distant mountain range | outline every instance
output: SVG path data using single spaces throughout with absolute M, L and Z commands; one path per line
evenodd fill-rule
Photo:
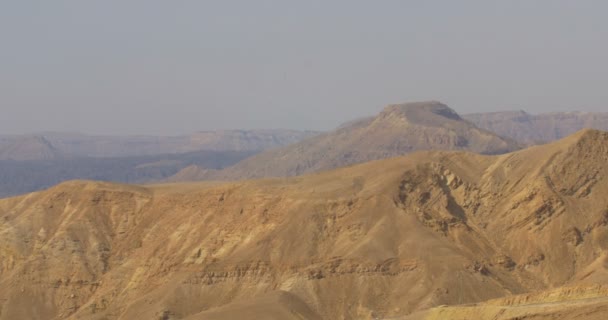
M 480 113 L 464 115 L 463 118 L 470 121 L 479 127 L 494 132 L 499 135 L 510 138 L 525 144 L 532 144 L 543 143 L 561 139 L 578 131 L 585 128 L 600 130 L 608 130 L 608 113 L 574 112 L 558 112 L 533 115 L 523 111 L 509 111 L 505 112 Z
M 313 131 L 280 130 L 223 130 L 198 132 L 190 135 L 172 136 L 99 136 L 69 133 L 44 133 L 33 135 L 8 135 L 0 136 L 0 160 L 50 160 L 68 156 L 73 157 L 105 157 L 109 158 L 169 154 L 194 152 L 203 150 L 208 151 L 259 151 L 291 144 L 320 133 Z
M 194 166 L 201 168 L 218 170 L 234 164 L 241 160 L 266 149 L 286 145 L 314 135 L 313 131 L 273 130 L 250 130 L 200 132 L 191 135 L 174 137 L 128 136 L 90 136 L 78 134 L 59 133 L 13 136 L 0 136 L 0 197 L 4 197 L 43 189 L 67 180 L 78 179 L 87 179 L 131 183 L 143 183 L 163 180 L 177 173 L 184 168 Z

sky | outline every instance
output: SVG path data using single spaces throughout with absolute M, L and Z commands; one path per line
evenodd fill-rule
M 99 134 L 149 134 L 172 135 L 204 130 L 278 128 L 327 130 L 354 118 L 376 114 L 387 104 L 426 100 L 440 100 L 461 113 L 522 109 L 532 113 L 575 110 L 608 112 L 608 1 L 576 0 L 445 1 L 275 0 L 238 1 L 124 0 L 85 1 L 79 0 L 0 0 L 0 133 L 26 133 L 46 131 L 74 131 Z

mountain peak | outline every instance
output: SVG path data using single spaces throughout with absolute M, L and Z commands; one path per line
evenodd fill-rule
M 378 118 L 382 119 L 391 118 L 400 118 L 405 120 L 410 123 L 425 125 L 437 126 L 450 120 L 457 121 L 462 121 L 462 118 L 452 109 L 443 103 L 436 101 L 424 101 L 422 102 L 415 102 L 399 104 L 392 104 L 387 106 L 380 114 Z

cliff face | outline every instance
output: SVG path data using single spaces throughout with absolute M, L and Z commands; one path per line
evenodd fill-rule
M 608 282 L 608 179 L 608 133 L 585 130 L 561 141 L 500 156 L 490 156 L 453 152 L 423 152 L 296 178 L 222 183 L 168 184 L 142 187 L 83 181 L 67 182 L 45 191 L 0 201 L 0 302 L 0 319 L 220 319 L 243 318 L 296 319 L 381 318 L 398 317 L 437 306 L 472 303 L 559 287 Z

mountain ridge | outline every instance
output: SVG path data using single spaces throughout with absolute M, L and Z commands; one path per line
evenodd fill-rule
M 90 135 L 75 133 L 49 132 L 31 135 L 22 135 L 0 136 L 0 154 L 4 153 L 3 149 L 12 145 L 18 145 L 21 141 L 37 137 L 46 141 L 57 151 L 74 157 L 107 158 L 158 155 L 195 152 L 203 150 L 208 151 L 258 151 L 286 145 L 299 141 L 304 138 L 316 135 L 319 132 L 281 129 L 267 129 L 263 130 L 228 130 L 200 131 L 188 135 L 172 136 L 147 136 L 143 135 L 121 136 Z M 31 157 L 27 160 L 49 160 L 44 157 Z M 14 149 L 11 154 L 18 159 L 22 158 Z
M 526 144 L 534 144 L 550 142 L 563 138 L 585 128 L 600 130 L 608 130 L 608 113 L 575 111 L 565 112 L 555 112 L 536 114 L 531 114 L 519 109 L 519 111 L 512 111 L 481 113 L 463 115 L 462 117 L 480 127 L 492 131 L 502 136 L 507 137 Z

